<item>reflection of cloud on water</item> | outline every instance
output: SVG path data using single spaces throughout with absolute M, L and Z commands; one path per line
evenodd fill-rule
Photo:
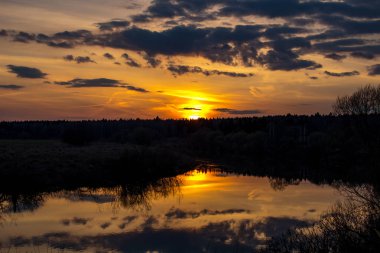
M 111 203 L 115 201 L 116 200 L 116 196 L 111 194 L 99 194 L 83 193 L 77 194 L 70 192 L 66 193 L 62 193 L 58 195 L 58 196 L 73 202 L 82 202 L 84 201 L 89 202 L 93 202 L 98 204 Z
M 69 226 L 70 224 L 75 225 L 85 225 L 93 219 L 89 218 L 75 217 L 74 217 L 71 219 L 65 219 L 61 220 L 61 223 L 66 226 Z
M 3 244 L 3 248 L 11 247 L 29 247 L 47 245 L 51 248 L 66 250 L 82 251 L 90 248 L 102 251 L 112 250 L 123 252 L 145 252 L 149 251 L 178 252 L 202 252 L 206 251 L 217 252 L 232 252 L 238 250 L 238 252 L 251 252 L 255 248 L 263 245 L 269 236 L 276 236 L 293 227 L 304 227 L 309 225 L 309 222 L 287 217 L 275 218 L 277 217 L 269 217 L 265 219 L 256 221 L 246 219 L 241 221 L 231 220 L 227 220 L 220 222 L 211 222 L 204 226 L 198 229 L 153 229 L 153 226 L 158 224 L 158 218 L 154 216 L 148 216 L 141 225 L 138 230 L 132 232 L 115 234 L 107 234 L 91 236 L 81 236 L 68 233 L 51 233 L 35 236 L 29 238 L 20 236 L 12 238 Z M 125 221 L 132 221 L 136 219 L 129 217 Z
M 252 191 L 248 193 L 248 200 L 252 200 L 257 199 L 260 195 L 259 191 L 258 193 L 257 190 L 252 190 Z
M 127 216 L 123 218 L 123 223 L 119 224 L 119 228 L 122 229 L 123 229 L 128 225 L 138 218 L 138 216 L 134 216 L 136 215 L 132 216 Z
M 238 209 L 233 209 L 219 210 L 212 210 L 204 209 L 200 211 L 186 211 L 176 208 L 172 207 L 165 215 L 167 219 L 180 219 L 193 218 L 191 219 L 197 218 L 204 215 L 222 215 L 233 214 L 250 213 L 250 210 Z

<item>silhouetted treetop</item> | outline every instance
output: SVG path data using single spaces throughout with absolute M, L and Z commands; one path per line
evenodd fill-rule
M 338 97 L 333 107 L 334 113 L 338 115 L 359 115 L 380 114 L 380 85 L 376 86 L 371 85 L 367 85 L 356 90 L 352 95 L 346 95 L 342 97 Z

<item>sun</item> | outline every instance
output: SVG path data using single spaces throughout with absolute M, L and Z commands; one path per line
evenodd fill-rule
M 206 118 L 208 115 L 210 111 L 211 106 L 198 100 L 191 100 L 186 103 L 187 104 L 182 104 L 179 106 L 180 110 L 180 112 L 183 116 L 183 118 L 191 120 L 197 120 L 201 118 Z
M 188 119 L 193 120 L 197 120 L 201 117 L 198 115 L 190 115 L 189 114 Z

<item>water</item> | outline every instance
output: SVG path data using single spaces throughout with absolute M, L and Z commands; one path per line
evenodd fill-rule
M 266 177 L 246 176 L 225 173 L 217 170 L 205 172 L 196 170 L 173 178 L 163 179 L 150 184 L 91 189 L 87 188 L 28 196 L 1 196 L 0 245 L 0 252 L 184 252 L 250 252 L 263 246 L 271 236 L 276 236 L 295 226 L 307 226 L 316 220 L 336 202 L 342 198 L 337 190 L 327 185 L 319 186 L 306 181 L 286 182 L 280 179 L 270 179 Z

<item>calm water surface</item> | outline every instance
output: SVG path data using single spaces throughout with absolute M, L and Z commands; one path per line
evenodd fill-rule
M 65 191 L 30 197 L 21 197 L 17 206 L 12 205 L 12 198 L 2 196 L 0 226 L 0 252 L 182 252 L 250 252 L 262 246 L 269 237 L 278 235 L 295 226 L 306 226 L 315 220 L 341 198 L 337 190 L 327 185 L 318 186 L 306 181 L 294 182 L 290 185 L 279 179 L 229 174 L 218 171 L 203 172 L 196 170 L 177 177 L 160 180 L 154 184 L 146 186 L 121 187 L 93 189 L 84 188 L 73 191 Z

